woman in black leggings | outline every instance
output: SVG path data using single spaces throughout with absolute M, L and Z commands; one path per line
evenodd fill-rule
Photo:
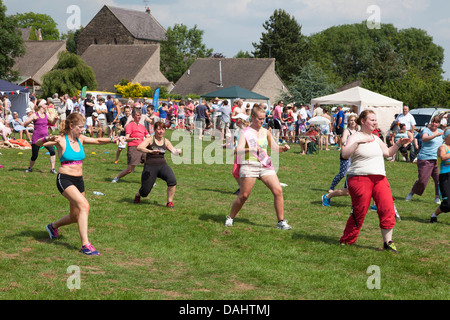
M 172 170 L 168 165 L 164 157 L 167 150 L 173 154 L 180 155 L 181 153 L 181 149 L 175 149 L 172 145 L 170 141 L 164 138 L 165 126 L 163 122 L 156 122 L 154 125 L 154 136 L 147 137 L 136 149 L 142 153 L 146 153 L 146 159 L 144 168 L 141 179 L 141 187 L 135 197 L 134 203 L 140 203 L 140 197 L 147 197 L 149 193 L 150 193 L 157 178 L 160 178 L 167 182 L 167 207 L 174 208 L 173 199 L 177 182 L 174 174 Z

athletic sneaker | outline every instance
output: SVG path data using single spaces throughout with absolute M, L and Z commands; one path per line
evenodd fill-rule
M 239 195 L 240 192 L 240 188 L 239 188 L 232 194 L 235 195 Z
M 330 205 L 331 199 L 327 198 L 326 195 L 328 194 L 326 194 L 322 196 L 322 205 L 328 207 L 332 206 Z
M 174 204 L 172 202 L 168 202 L 166 206 L 169 208 L 174 208 Z
M 54 174 L 58 174 L 57 173 L 55 169 L 51 169 L 50 172 L 50 173 Z
M 134 201 L 135 204 L 137 204 L 141 202 L 141 197 L 138 195 L 136 195 Z
M 30 166 L 28 169 L 27 168 L 25 172 L 28 173 L 32 172 L 33 170 Z
M 83 254 L 88 255 L 100 255 L 100 253 L 89 243 L 86 245 L 82 246 L 80 250 Z
M 234 220 L 229 216 L 226 217 L 225 226 L 229 227 L 233 226 L 233 224 Z
M 119 180 L 116 176 L 112 181 L 112 183 L 117 183 Z
M 375 205 L 371 205 L 370 208 L 372 211 L 377 211 L 377 206 Z
M 120 160 L 115 160 L 114 162 L 116 165 L 119 161 Z
M 288 222 L 287 220 L 283 220 L 279 222 L 278 222 L 276 226 L 277 229 L 288 230 L 292 229 L 292 228 L 289 224 L 288 226 Z
M 50 239 L 54 239 L 58 238 L 58 229 L 56 229 L 52 227 L 52 223 L 50 223 L 46 226 L 46 230 L 48 231 L 50 238 Z
M 385 242 L 384 241 L 383 250 L 389 251 L 393 251 L 394 253 L 398 253 L 397 249 L 393 241 L 391 241 L 387 243 Z
M 437 217 L 438 216 L 434 216 L 433 218 L 433 215 L 430 219 L 430 223 L 437 223 L 438 222 Z
M 436 197 L 434 201 L 434 203 L 440 205 L 441 203 L 441 201 L 439 197 Z
M 406 196 L 405 201 L 409 201 L 412 200 L 413 195 L 414 194 L 410 193 Z

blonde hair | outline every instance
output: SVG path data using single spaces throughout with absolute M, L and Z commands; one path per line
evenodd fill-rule
M 263 113 L 265 116 L 266 112 L 261 106 L 257 105 L 255 105 L 252 109 L 251 114 L 252 119 L 253 117 L 258 115 L 259 114 Z
M 85 123 L 85 119 L 83 115 L 77 112 L 73 113 L 71 113 L 66 119 L 65 121 L 62 121 L 59 127 L 60 135 L 63 136 L 66 134 L 68 134 L 71 128 L 70 127 L 71 123 L 73 125 L 79 125 L 83 123 Z

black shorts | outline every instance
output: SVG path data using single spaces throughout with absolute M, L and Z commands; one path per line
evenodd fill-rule
M 341 136 L 343 135 L 344 128 L 340 127 L 336 127 L 335 131 L 336 135 Z
M 281 123 L 279 119 L 273 119 L 273 129 L 281 130 L 282 126 L 281 127 Z
M 84 181 L 82 176 L 72 176 L 58 173 L 56 181 L 57 187 L 58 189 L 61 194 L 69 187 L 73 185 L 74 186 L 82 193 L 85 191 Z

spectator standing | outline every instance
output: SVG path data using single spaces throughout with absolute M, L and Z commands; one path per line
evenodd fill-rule
M 409 194 L 406 196 L 405 201 L 411 201 L 414 194 L 421 196 L 425 190 L 430 177 L 433 178 L 435 186 L 435 198 L 434 202 L 437 204 L 441 203 L 439 195 L 439 168 L 437 162 L 437 157 L 438 151 L 443 142 L 443 138 L 442 138 L 444 131 L 439 128 L 440 124 L 440 120 L 439 116 L 434 116 L 431 121 L 428 127 L 423 130 L 422 139 L 422 145 L 417 157 L 418 179 L 414 184 Z M 413 135 L 409 132 L 408 132 L 411 136 Z

